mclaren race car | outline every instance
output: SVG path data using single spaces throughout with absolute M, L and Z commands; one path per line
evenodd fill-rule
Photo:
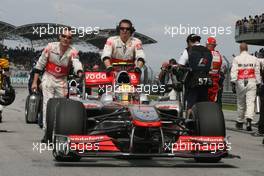
M 140 83 L 140 74 L 134 71 L 134 63 L 119 61 L 113 63 L 114 69 L 112 72 L 85 72 L 82 86 L 75 80 L 70 81 L 70 89 L 68 98 L 54 98 L 49 100 L 47 107 L 47 129 L 46 136 L 50 142 L 54 145 L 53 155 L 57 161 L 77 161 L 84 157 L 123 157 L 127 158 L 144 157 L 174 157 L 193 158 L 199 162 L 218 162 L 223 158 L 229 156 L 228 151 L 231 146 L 226 139 L 225 124 L 223 113 L 217 104 L 209 102 L 201 102 L 193 106 L 192 111 L 192 118 L 185 118 L 185 107 L 183 99 L 184 89 L 176 89 L 177 95 L 177 100 L 171 100 L 166 97 L 160 97 L 156 100 L 150 100 L 148 95 L 145 94 Z M 179 68 L 175 71 L 181 71 L 180 75 L 174 74 L 174 80 L 171 88 L 180 87 L 173 84 L 182 85 L 189 71 L 185 68 Z

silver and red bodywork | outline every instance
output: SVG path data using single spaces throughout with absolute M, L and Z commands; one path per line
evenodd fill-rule
M 182 123 L 186 120 L 180 117 L 180 101 L 154 101 L 147 104 L 141 104 L 139 100 L 119 101 L 115 98 L 111 101 L 105 102 L 99 99 L 80 99 L 87 112 L 87 129 L 85 135 L 77 135 L 73 134 L 65 136 L 57 135 L 57 143 L 62 143 L 65 145 L 61 151 L 65 156 L 70 152 L 80 156 L 91 156 L 113 157 L 120 156 L 159 157 L 210 157 L 214 158 L 227 156 L 230 148 L 229 143 L 225 140 L 224 136 L 198 136 L 191 130 L 186 128 Z M 90 88 L 94 87 L 98 87 L 102 85 L 114 85 L 117 80 L 117 72 L 108 73 L 104 72 L 85 72 L 85 85 Z M 127 72 L 130 79 L 130 85 L 135 86 L 139 84 L 140 74 L 133 72 Z

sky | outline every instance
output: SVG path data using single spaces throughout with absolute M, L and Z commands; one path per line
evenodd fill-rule
M 0 0 L 0 20 L 17 26 L 25 24 L 47 22 L 54 23 L 58 23 L 80 27 L 87 27 L 114 28 L 122 18 L 129 18 L 133 23 L 136 31 L 146 35 L 155 39 L 158 43 L 144 46 L 146 56 L 147 64 L 151 66 L 155 71 L 158 71 L 162 62 L 169 60 L 171 58 L 179 58 L 186 45 L 186 38 L 189 33 L 183 31 L 183 27 L 189 28 L 196 27 L 201 29 L 200 33 L 202 38 L 201 43 L 205 44 L 206 38 L 214 34 L 214 29 L 222 29 L 216 35 L 218 46 L 218 50 L 229 59 L 232 60 L 232 54 L 239 55 L 239 46 L 235 41 L 235 21 L 249 15 L 259 15 L 264 13 L 264 5 L 261 0 L 223 0 L 219 1 L 213 0 L 186 0 L 182 1 L 174 0 L 131 0 L 127 1 L 123 0 Z M 250 52 L 254 52 L 262 47 L 249 46 Z M 180 26 L 182 26 L 182 32 L 179 31 Z M 207 32 L 206 33 L 205 29 L 212 30 Z M 172 28 L 174 33 L 172 37 Z

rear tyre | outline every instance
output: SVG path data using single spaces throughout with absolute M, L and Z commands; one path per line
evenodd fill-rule
M 220 136 L 225 137 L 226 135 L 225 124 L 224 117 L 223 113 L 218 104 L 210 102 L 201 102 L 196 104 L 195 104 L 192 109 L 192 113 L 193 117 L 195 120 L 196 124 L 195 135 L 200 136 Z M 198 162 L 215 163 L 220 161 L 222 157 L 195 157 L 197 158 L 193 158 Z

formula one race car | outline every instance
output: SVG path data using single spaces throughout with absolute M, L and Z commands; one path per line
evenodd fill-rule
M 208 102 L 197 103 L 192 109 L 193 119 L 187 119 L 183 117 L 184 107 L 183 99 L 179 95 L 177 100 L 171 101 L 165 97 L 161 97 L 157 100 L 150 101 L 139 82 L 140 75 L 134 71 L 134 63 L 118 61 L 113 63 L 115 70 L 109 73 L 103 72 L 85 72 L 85 77 L 81 96 L 76 93 L 77 85 L 76 80 L 70 83 L 71 88 L 69 98 L 53 98 L 48 101 L 47 110 L 47 131 L 46 136 L 50 142 L 52 141 L 54 146 L 53 155 L 57 161 L 77 161 L 84 157 L 126 157 L 124 158 L 137 157 L 176 157 L 193 158 L 197 161 L 202 162 L 219 162 L 223 157 L 227 157 L 230 144 L 225 138 L 225 123 L 223 113 L 217 104 Z M 181 77 L 176 79 L 179 83 L 183 83 L 189 70 L 182 68 L 180 72 L 184 73 Z M 85 93 L 85 88 L 91 89 L 95 88 L 99 90 L 99 94 L 95 96 Z M 176 92 L 180 95 L 181 92 Z

